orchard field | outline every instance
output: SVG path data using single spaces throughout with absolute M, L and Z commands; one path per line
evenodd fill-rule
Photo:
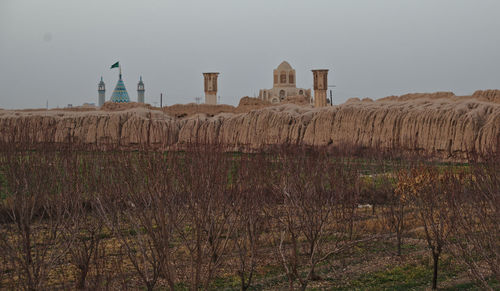
M 13 290 L 367 290 L 422 290 L 430 288 L 445 290 L 498 290 L 500 286 L 500 161 L 498 157 L 462 164 L 432 162 L 409 158 L 370 155 L 354 156 L 319 148 L 311 149 L 283 147 L 269 152 L 253 154 L 227 153 L 215 147 L 193 147 L 181 152 L 92 152 L 61 150 L 43 150 L 29 151 L 4 148 L 0 153 L 0 289 Z

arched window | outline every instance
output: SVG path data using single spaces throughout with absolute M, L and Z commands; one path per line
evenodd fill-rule
M 290 72 L 289 75 L 289 82 L 290 84 L 294 84 L 294 76 L 293 72 Z
M 266 91 L 263 92 L 263 97 L 266 98 Z
M 281 75 L 280 79 L 280 83 L 282 84 L 286 83 L 286 77 L 287 77 L 285 72 L 282 72 Z
M 284 90 L 280 90 L 279 95 L 280 99 L 283 100 L 285 98 L 286 94 Z
M 299 93 L 299 95 L 303 95 L 303 90 L 300 90 Z

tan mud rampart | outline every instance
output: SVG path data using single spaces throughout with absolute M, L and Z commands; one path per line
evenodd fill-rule
M 104 150 L 114 148 L 129 150 L 140 149 L 162 150 L 177 149 L 189 143 L 218 143 L 234 149 L 261 150 L 271 145 L 290 144 L 320 146 L 328 145 L 337 146 L 349 145 L 355 147 L 391 150 L 412 151 L 435 155 L 443 158 L 460 159 L 470 154 L 486 155 L 500 150 L 500 104 L 498 91 L 477 91 L 473 96 L 458 97 L 451 93 L 410 94 L 399 97 L 388 97 L 378 101 L 353 99 L 342 105 L 318 109 L 290 104 L 245 110 L 229 106 L 216 115 L 203 113 L 203 105 L 194 111 L 191 104 L 187 113 L 182 113 L 182 106 L 177 105 L 175 114 L 170 113 L 168 108 L 162 111 L 146 106 L 131 106 L 127 109 L 115 110 L 66 111 L 62 110 L 0 110 L 0 142 L 14 144 L 45 144 L 64 145 L 70 143 L 81 148 Z

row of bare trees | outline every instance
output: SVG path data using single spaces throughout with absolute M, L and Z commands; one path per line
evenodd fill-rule
M 423 237 L 429 249 L 433 262 L 432 290 L 437 288 L 439 260 L 444 250 L 450 254 L 467 268 L 471 279 L 485 290 L 493 290 L 488 281 L 500 281 L 500 166 L 498 158 L 479 164 L 472 164 L 468 167 L 441 168 L 433 165 L 428 165 L 421 163 L 399 171 L 393 183 L 385 184 L 394 186 L 393 190 L 385 192 L 388 198 L 383 208 L 385 223 L 389 230 L 397 236 L 397 253 L 401 256 L 401 247 L 403 239 L 411 227 L 420 226 L 423 230 Z
M 0 288 L 38 290 L 54 287 L 88 289 L 127 289 L 143 285 L 150 291 L 161 285 L 171 290 L 182 287 L 192 290 L 213 288 L 214 278 L 232 275 L 239 276 L 241 291 L 252 287 L 261 267 L 270 261 L 281 267 L 291 289 L 305 290 L 311 281 L 321 279 L 317 268 L 324 263 L 339 260 L 342 253 L 360 243 L 372 240 L 397 240 L 397 254 L 401 256 L 401 246 L 410 229 L 421 226 L 434 262 L 433 288 L 437 287 L 438 264 L 441 253 L 447 251 L 468 267 L 471 277 L 486 290 L 491 277 L 499 280 L 499 171 L 498 160 L 459 168 L 440 168 L 433 165 L 392 162 L 358 159 L 330 154 L 322 150 L 286 149 L 266 154 L 231 154 L 212 147 L 193 147 L 184 152 L 167 153 L 145 152 L 3 151 L 0 160 Z M 374 212 L 360 211 L 360 205 L 370 204 Z

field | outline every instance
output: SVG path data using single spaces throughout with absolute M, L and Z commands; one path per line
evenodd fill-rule
M 228 153 L 214 147 L 193 147 L 183 152 L 90 152 L 59 150 L 28 151 L 4 149 L 0 154 L 0 289 L 51 290 L 310 290 L 421 290 L 438 287 L 442 290 L 498 290 L 500 286 L 500 164 L 498 158 L 461 164 L 432 162 L 406 158 L 344 155 L 324 149 L 282 148 L 259 154 Z

